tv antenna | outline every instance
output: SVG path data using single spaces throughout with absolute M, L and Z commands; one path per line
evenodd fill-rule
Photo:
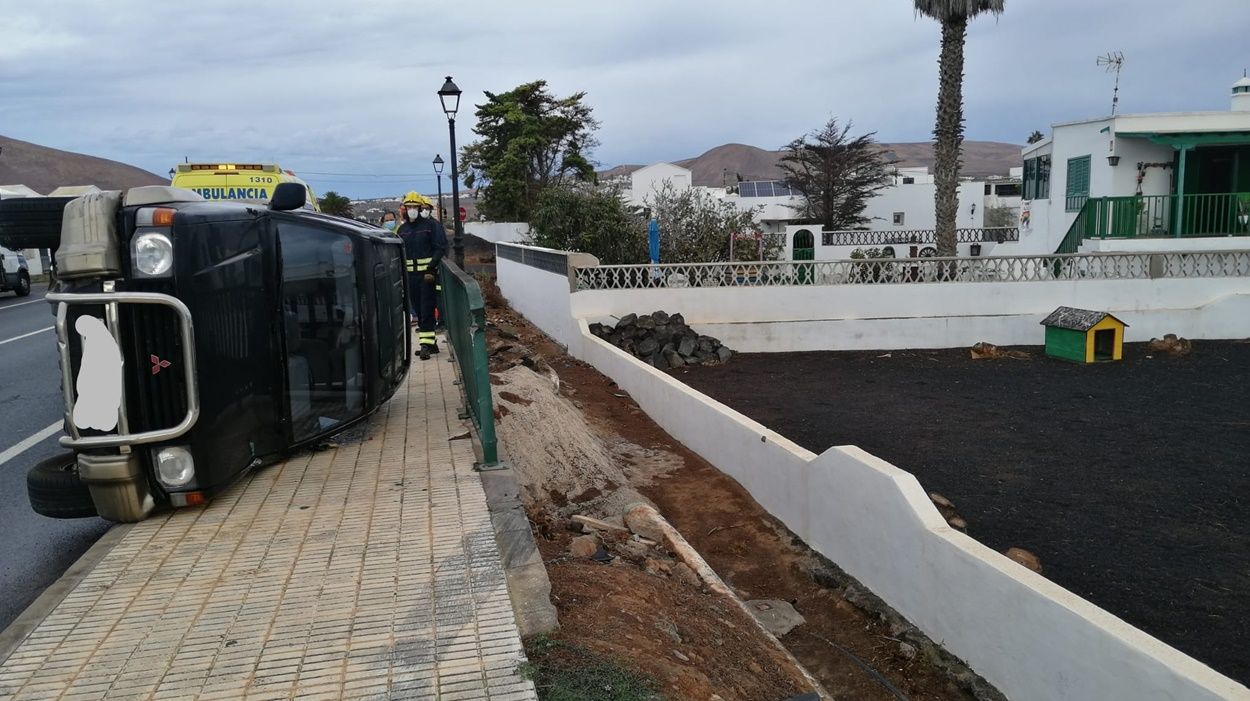
M 1118 96 L 1120 73 L 1123 67 L 1125 60 L 1123 53 L 1118 51 L 1114 51 L 1097 58 L 1096 62 L 1099 67 L 1105 67 L 1106 72 L 1115 74 L 1115 84 L 1113 94 L 1112 108 L 1111 115 L 1115 116 L 1118 105 Z

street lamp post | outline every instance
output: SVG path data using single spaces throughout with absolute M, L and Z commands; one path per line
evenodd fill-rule
M 445 209 L 442 198 L 441 181 L 441 177 L 444 167 L 444 162 L 440 155 L 436 154 L 433 163 L 434 172 L 436 173 L 438 186 L 438 204 L 439 222 L 445 224 Z
M 451 76 L 447 76 L 444 84 L 438 92 L 442 107 L 449 121 L 449 129 L 451 157 L 451 180 L 453 203 L 453 215 L 454 233 L 453 244 L 454 260 L 457 266 L 463 269 L 464 263 L 463 236 L 463 228 L 459 216 L 460 208 L 458 182 L 458 171 L 455 134 L 455 118 L 458 108 L 461 91 L 454 83 Z

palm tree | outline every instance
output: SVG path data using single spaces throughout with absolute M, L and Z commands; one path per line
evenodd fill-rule
M 939 70 L 940 80 L 936 112 L 935 141 L 935 185 L 936 247 L 940 256 L 954 256 L 956 252 L 956 220 L 958 212 L 958 182 L 961 163 L 960 155 L 963 138 L 963 103 L 964 51 L 968 21 L 983 13 L 1002 14 L 1005 0 L 914 0 L 915 12 L 941 22 L 942 32 Z

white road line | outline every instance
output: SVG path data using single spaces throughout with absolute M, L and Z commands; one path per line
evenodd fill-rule
M 23 302 L 7 305 L 0 307 L 0 310 L 13 308 L 35 303 L 43 302 L 47 301 L 42 297 L 41 298 L 34 300 Z
M 62 430 L 62 422 L 58 421 L 15 445 L 0 453 L 0 466 L 23 452 Z
M 0 342 L 0 346 L 8 343 L 14 341 L 29 337 L 47 331 L 54 330 L 54 325 L 21 335 L 1 341 Z

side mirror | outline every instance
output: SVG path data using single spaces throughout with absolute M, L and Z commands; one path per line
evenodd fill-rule
M 278 184 L 269 205 L 270 210 L 285 211 L 297 210 L 304 207 L 306 203 L 307 193 L 305 188 L 302 184 L 288 182 Z

